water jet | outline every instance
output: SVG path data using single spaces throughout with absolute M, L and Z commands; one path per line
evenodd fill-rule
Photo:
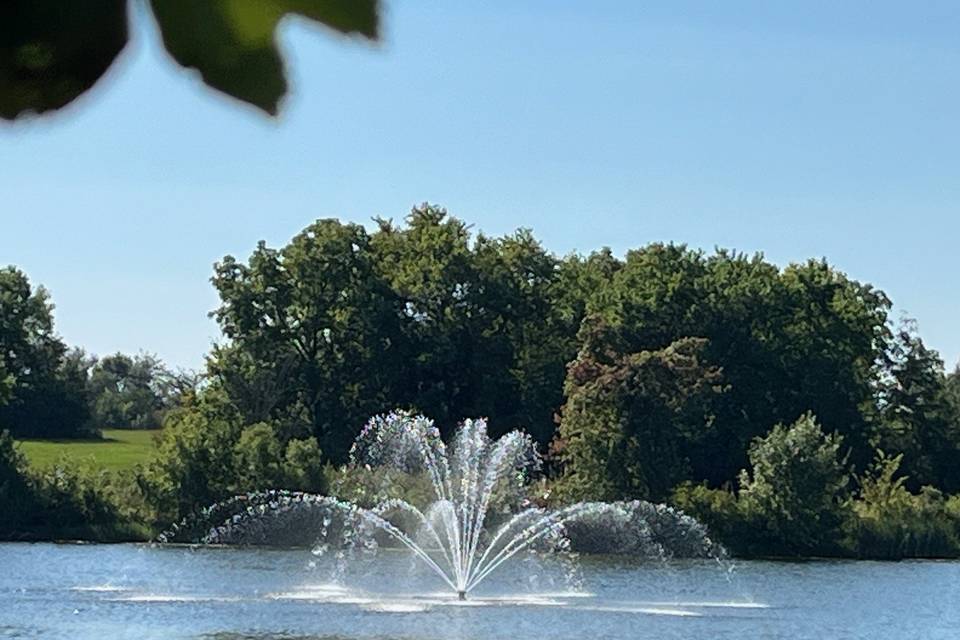
M 184 521 L 158 538 L 161 542 L 183 539 L 182 532 L 204 530 L 199 542 L 219 544 L 291 544 L 286 536 L 310 531 L 318 555 L 331 548 L 374 551 L 383 537 L 408 550 L 456 594 L 459 601 L 500 567 L 521 553 L 565 553 L 571 547 L 570 531 L 581 546 L 594 551 L 617 553 L 627 547 L 631 553 L 658 556 L 669 554 L 668 546 L 685 545 L 702 558 L 712 556 L 715 548 L 698 522 L 668 507 L 639 503 L 580 502 L 553 509 L 534 504 L 529 500 L 528 477 L 540 469 L 541 461 L 532 438 L 517 430 L 492 440 L 484 420 L 465 420 L 454 433 L 448 447 L 431 419 L 398 410 L 369 420 L 351 448 L 351 470 L 374 474 L 390 470 L 412 477 L 423 477 L 431 495 L 419 506 L 399 498 L 384 499 L 367 508 L 334 497 L 284 491 L 271 491 L 240 495 L 204 510 L 198 527 Z

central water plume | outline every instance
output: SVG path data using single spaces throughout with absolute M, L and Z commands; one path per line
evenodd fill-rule
M 485 420 L 465 420 L 455 433 L 449 447 L 443 441 L 437 428 L 429 419 L 400 411 L 372 419 L 358 437 L 351 452 L 352 463 L 370 468 L 391 467 L 407 473 L 426 472 L 433 493 L 431 505 L 424 512 L 408 502 L 397 499 L 387 501 L 373 510 L 376 516 L 386 519 L 391 513 L 404 513 L 413 518 L 420 530 L 415 539 L 391 526 L 384 529 L 413 551 L 463 599 L 465 595 L 504 562 L 534 545 L 548 541 L 557 546 L 563 546 L 562 526 L 573 518 L 616 508 L 602 503 L 580 503 L 555 511 L 529 506 L 525 495 L 529 474 L 539 470 L 541 462 L 532 439 L 520 431 L 513 431 L 496 440 L 489 438 Z M 487 531 L 488 517 L 495 503 L 498 513 L 513 514 L 492 531 Z

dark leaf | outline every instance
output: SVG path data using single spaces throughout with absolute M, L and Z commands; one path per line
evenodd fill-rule
M 4 0 L 0 5 L 0 117 L 10 120 L 24 113 L 35 112 L 39 113 L 60 108 L 87 90 L 102 76 L 125 45 L 127 38 L 127 0 L 86 0 L 82 2 L 58 0 Z
M 181 65 L 199 70 L 206 84 L 227 94 L 256 106 L 271 114 L 277 114 L 279 101 L 287 91 L 282 59 L 276 45 L 275 31 L 278 22 L 288 13 L 299 14 L 317 21 L 343 33 L 356 33 L 375 40 L 378 33 L 377 1 L 371 0 L 150 0 L 168 51 Z

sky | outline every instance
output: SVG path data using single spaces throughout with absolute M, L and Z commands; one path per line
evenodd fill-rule
M 67 342 L 99 355 L 145 350 L 178 367 L 198 368 L 220 332 L 207 314 L 218 305 L 210 280 L 213 263 L 229 253 L 245 260 L 260 239 L 279 247 L 314 219 L 332 217 L 368 224 L 375 215 L 399 219 L 424 200 L 441 205 L 490 236 L 530 227 L 546 248 L 560 255 L 608 246 L 618 253 L 658 240 L 760 253 L 780 265 L 822 256 L 850 276 L 881 288 L 895 301 L 894 315 L 916 318 L 921 336 L 953 367 L 960 361 L 958 257 L 960 239 L 960 5 L 955 2 L 617 2 L 388 0 L 384 7 L 384 39 L 378 45 L 345 38 L 300 19 L 286 20 L 279 33 L 293 87 L 277 120 L 209 91 L 165 56 L 151 18 L 137 9 L 132 43 L 96 89 L 57 115 L 0 125 L 0 264 L 15 264 L 52 294 L 57 329 Z

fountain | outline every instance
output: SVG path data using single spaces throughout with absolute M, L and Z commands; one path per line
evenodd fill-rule
M 214 522 L 199 539 L 205 543 L 249 543 L 284 542 L 282 533 L 311 531 L 319 541 L 318 552 L 329 547 L 329 540 L 339 534 L 338 546 L 371 550 L 377 546 L 378 534 L 409 550 L 462 600 L 502 564 L 524 551 L 569 552 L 572 532 L 579 545 L 593 551 L 625 546 L 639 553 L 664 555 L 671 551 L 664 546 L 689 547 L 685 554 L 709 557 L 718 551 L 699 523 L 669 508 L 640 502 L 628 503 L 581 502 L 553 510 L 530 503 L 527 489 L 529 476 L 540 469 L 541 461 L 531 437 L 516 430 L 494 440 L 489 437 L 485 420 L 465 420 L 456 431 L 448 448 L 431 419 L 399 411 L 370 419 L 351 449 L 351 467 L 375 473 L 390 469 L 410 477 L 426 476 L 430 496 L 420 507 L 400 498 L 388 498 L 367 509 L 334 497 L 283 491 L 270 491 L 241 495 L 205 510 L 199 519 L 203 528 Z M 180 539 L 192 528 L 187 520 L 160 537 L 160 542 Z M 602 540 L 612 533 L 621 540 L 605 549 Z

